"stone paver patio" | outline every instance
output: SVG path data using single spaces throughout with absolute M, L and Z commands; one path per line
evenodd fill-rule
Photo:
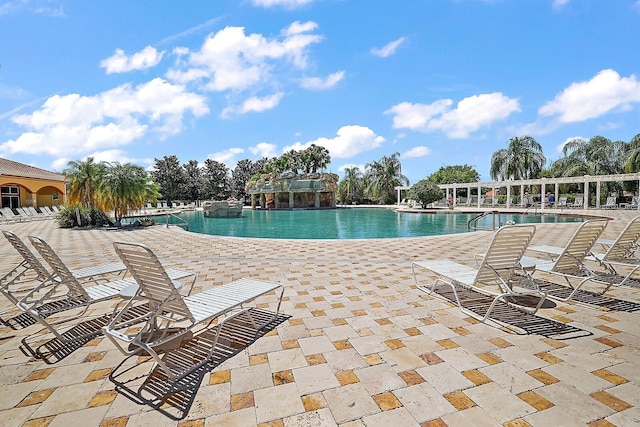
M 168 399 L 157 409 L 133 401 L 107 377 L 125 357 L 102 335 L 58 360 L 41 360 L 21 352 L 21 340 L 42 330 L 38 325 L 15 329 L 0 325 L 0 425 L 13 426 L 336 426 L 586 426 L 633 426 L 640 425 L 640 314 L 605 310 L 572 303 L 541 309 L 539 315 L 582 328 L 591 335 L 561 341 L 536 335 L 518 335 L 477 322 L 443 300 L 429 296 L 415 287 L 410 266 L 412 260 L 448 258 L 474 266 L 473 254 L 485 250 L 492 232 L 416 238 L 338 241 L 281 240 L 226 238 L 188 233 L 177 227 L 154 226 L 130 231 L 58 229 L 52 220 L 0 225 L 24 239 L 35 234 L 45 239 L 72 268 L 117 261 L 112 242 L 116 240 L 139 242 L 149 245 L 165 265 L 193 271 L 199 275 L 193 293 L 246 276 L 281 281 L 286 289 L 281 311 L 287 317 L 276 328 L 214 369 L 202 372 L 187 403 Z M 533 244 L 564 245 L 578 224 L 539 224 Z M 614 238 L 638 211 L 613 210 L 597 212 L 613 218 L 602 237 Z M 3 237 L 0 243 L 0 276 L 21 259 Z M 153 365 L 143 357 L 128 360 L 134 385 L 140 385 Z M 639 288 L 619 287 L 606 295 L 640 303 Z M 261 297 L 254 303 L 261 308 L 275 308 L 275 295 Z M 95 305 L 94 313 L 107 313 L 117 301 Z M 11 307 L 9 301 L 1 299 L 0 311 Z M 5 320 L 18 311 L 1 314 Z

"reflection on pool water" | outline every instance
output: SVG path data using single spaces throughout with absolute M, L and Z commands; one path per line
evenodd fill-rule
M 294 239 L 357 239 L 411 237 L 451 234 L 467 232 L 467 222 L 478 215 L 477 213 L 453 213 L 423 214 L 402 212 L 381 208 L 348 208 L 331 210 L 286 210 L 278 211 L 245 209 L 241 218 L 204 218 L 202 211 L 185 212 L 177 215 L 189 223 L 189 231 L 199 233 L 223 236 Z M 515 224 L 525 223 L 550 223 L 583 221 L 576 217 L 549 215 L 523 215 L 502 213 L 501 218 L 502 224 L 512 220 Z M 478 226 L 491 227 L 494 221 L 490 215 L 478 221 Z M 170 223 L 177 223 L 176 218 L 170 218 Z

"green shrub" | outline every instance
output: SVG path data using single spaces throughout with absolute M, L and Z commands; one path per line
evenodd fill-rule
M 79 204 L 75 205 L 65 205 L 60 207 L 60 211 L 53 217 L 61 228 L 66 228 L 90 226 L 95 226 L 96 221 L 106 224 L 110 224 L 111 220 L 108 215 L 101 210 L 97 209 L 92 209 Z
M 439 188 L 438 185 L 427 179 L 423 179 L 412 186 L 409 191 L 409 198 L 413 199 L 421 203 L 422 207 L 425 208 L 430 203 L 432 203 L 441 199 L 444 197 L 444 191 Z

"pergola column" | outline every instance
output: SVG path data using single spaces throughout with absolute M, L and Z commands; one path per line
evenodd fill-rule
M 456 187 L 454 187 L 453 190 L 453 205 L 455 208 L 457 199 L 457 194 Z
M 507 198 L 506 203 L 506 207 L 509 208 L 510 208 L 511 200 L 511 187 L 512 186 L 508 185 L 506 187 L 506 196 Z
M 481 186 L 478 186 L 477 189 L 477 207 L 479 208 L 481 207 L 481 203 L 480 199 L 481 195 Z
M 601 185 L 600 181 L 597 181 L 596 184 L 596 208 L 600 208 L 600 199 Z M 608 194 L 607 195 L 608 197 Z
M 545 199 L 546 195 L 546 184 L 543 177 L 543 180 L 541 186 L 541 210 L 544 210 L 547 202 Z

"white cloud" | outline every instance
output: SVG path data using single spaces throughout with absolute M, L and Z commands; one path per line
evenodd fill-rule
M 406 37 L 400 37 L 400 38 L 391 42 L 387 44 L 381 48 L 372 48 L 371 53 L 376 56 L 384 58 L 388 57 L 394 54 L 397 48 L 406 41 Z
M 331 74 L 324 79 L 317 77 L 303 78 L 301 82 L 301 86 L 306 89 L 313 90 L 325 90 L 333 87 L 344 78 L 344 71 L 339 71 Z
M 243 27 L 227 27 L 206 38 L 199 51 L 191 51 L 181 47 L 180 52 L 183 56 L 167 74 L 169 79 L 182 83 L 198 83 L 207 91 L 224 91 L 228 90 L 239 91 L 276 84 L 277 80 L 272 72 L 278 67 L 291 71 L 291 64 L 296 71 L 307 68 L 308 48 L 322 39 L 319 35 L 309 33 L 317 28 L 317 24 L 311 22 L 301 23 L 296 21 L 281 32 L 281 37 L 269 39 L 259 34 L 245 35 Z
M 323 137 L 315 140 L 304 143 L 298 142 L 290 146 L 284 147 L 283 152 L 291 150 L 301 150 L 306 148 L 313 144 L 324 147 L 328 149 L 332 158 L 350 158 L 362 152 L 372 150 L 380 146 L 385 141 L 384 137 L 375 134 L 372 130 L 367 127 L 356 125 L 348 125 L 340 128 L 337 132 L 337 136 L 333 138 L 327 138 Z
M 254 146 L 248 148 L 251 153 L 260 157 L 260 158 L 265 157 L 270 158 L 278 156 L 276 144 L 270 144 L 265 142 L 261 142 Z
M 209 112 L 203 97 L 186 91 L 184 87 L 157 78 L 135 87 L 126 84 L 93 96 L 82 96 L 78 94 L 56 95 L 49 97 L 39 109 L 31 113 L 14 116 L 11 121 L 24 128 L 24 132 L 17 138 L 0 144 L 0 152 L 37 154 L 46 153 L 56 156 L 77 156 L 91 151 L 109 149 L 125 145 L 151 132 L 157 133 L 160 138 L 182 131 L 184 114 L 190 113 L 195 116 L 201 116 Z
M 393 127 L 400 129 L 404 128 L 424 132 L 441 131 L 451 138 L 467 138 L 471 132 L 490 125 L 495 122 L 506 118 L 513 113 L 520 111 L 518 100 L 509 98 L 496 91 L 495 93 L 476 95 L 462 99 L 452 110 L 453 101 L 449 99 L 441 99 L 429 104 L 424 104 L 404 102 L 393 106 L 383 113 L 388 114 L 393 114 Z
M 570 0 L 553 0 L 553 2 L 552 7 L 555 9 L 559 9 L 563 8 L 566 4 L 568 4 Z
M 340 172 L 344 172 L 347 168 L 351 168 L 356 167 L 360 170 L 361 173 L 364 173 L 365 169 L 365 164 L 356 164 L 351 163 L 347 164 L 344 164 L 340 166 L 339 165 L 338 171 Z
M 136 70 L 145 70 L 156 66 L 161 60 L 165 52 L 164 51 L 158 52 L 153 46 L 147 46 L 140 51 L 128 57 L 122 49 L 116 49 L 114 54 L 110 57 L 101 61 L 100 63 L 100 67 L 105 68 L 107 74 L 128 72 Z
M 560 144 L 556 147 L 556 151 L 561 154 L 564 148 L 564 147 L 569 141 L 577 139 L 585 140 L 586 139 L 581 136 L 573 136 L 575 137 L 571 137 L 567 138 Z
M 603 116 L 608 113 L 617 110 L 625 111 L 631 109 L 633 103 L 640 103 L 640 83 L 633 74 L 628 77 L 621 77 L 615 70 L 607 69 L 601 71 L 589 81 L 585 81 L 573 83 L 559 94 L 552 101 L 548 102 L 539 109 L 538 113 L 543 116 L 555 116 L 560 123 L 573 123 Z
M 38 15 L 44 15 L 52 17 L 65 17 L 63 6 L 59 0 L 34 0 L 30 1 L 24 0 L 14 0 L 10 1 L 6 1 L 0 4 L 0 16 L 14 13 L 23 12 L 32 13 Z
M 228 107 L 223 110 L 220 117 L 226 118 L 233 114 L 244 114 L 250 112 L 262 112 L 276 107 L 284 96 L 284 93 L 280 92 L 262 98 L 256 97 L 252 97 L 246 100 L 238 107 Z
M 427 147 L 425 146 L 416 146 L 407 151 L 400 156 L 403 158 L 416 158 L 423 157 L 427 156 L 431 154 L 431 150 Z
M 240 154 L 244 153 L 244 149 L 240 148 L 231 148 L 226 150 L 208 155 L 207 158 L 213 160 L 223 163 L 228 164 L 234 162 L 236 156 Z
M 274 7 L 279 7 L 277 6 L 283 7 L 287 9 L 292 9 L 306 5 L 312 3 L 313 0 L 252 0 L 253 5 L 267 8 Z

